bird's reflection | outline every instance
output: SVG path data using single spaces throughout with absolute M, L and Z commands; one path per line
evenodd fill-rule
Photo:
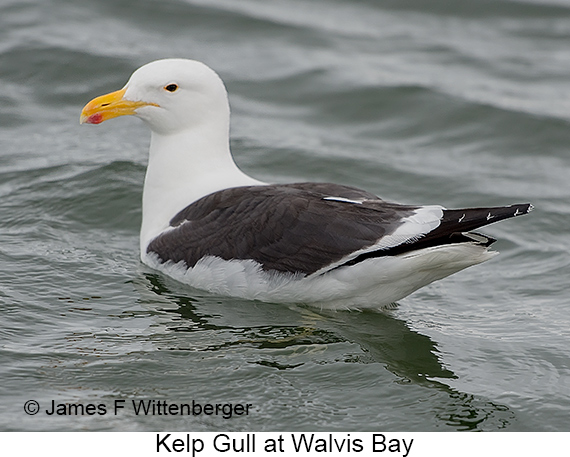
M 287 306 L 247 301 L 236 303 L 235 299 L 216 298 L 192 289 L 179 290 L 185 286 L 167 283 L 169 279 L 153 273 L 145 273 L 147 289 L 174 306 L 159 308 L 160 313 L 169 317 L 162 324 L 168 332 L 209 332 L 208 342 L 194 350 L 213 351 L 234 347 L 251 347 L 261 349 L 278 349 L 315 348 L 345 342 L 358 345 L 360 352 L 353 362 L 382 364 L 404 384 L 408 383 L 434 389 L 442 395 L 444 400 L 434 414 L 442 423 L 456 430 L 485 430 L 490 421 L 493 429 L 506 428 L 515 416 L 507 407 L 467 393 L 458 392 L 444 382 L 448 379 L 457 379 L 456 375 L 442 364 L 437 344 L 428 337 L 413 330 L 403 321 L 394 317 L 391 313 L 373 312 L 333 312 L 298 306 Z M 281 360 L 261 358 L 252 362 L 279 370 L 287 370 L 299 367 L 302 363 L 285 363 Z M 187 349 L 174 346 L 167 349 Z

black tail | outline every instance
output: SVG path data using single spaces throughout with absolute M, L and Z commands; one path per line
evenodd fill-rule
M 346 264 L 354 264 L 368 258 L 386 256 L 392 256 L 436 246 L 466 242 L 474 242 L 484 246 L 489 246 L 496 240 L 489 236 L 477 234 L 469 234 L 470 231 L 506 219 L 529 213 L 534 207 L 530 204 L 518 204 L 510 206 L 483 208 L 471 208 L 455 210 L 445 210 L 440 225 L 422 238 L 387 249 L 362 254 Z
M 503 207 L 475 208 L 452 210 L 444 210 L 444 214 L 440 226 L 428 235 L 434 235 L 438 232 L 443 236 L 446 232 L 450 234 L 455 233 L 467 232 L 502 220 L 529 213 L 534 207 L 530 204 L 518 204 Z
M 518 204 L 502 207 L 472 208 L 453 210 L 445 210 L 440 225 L 428 234 L 414 242 L 401 245 L 390 249 L 384 255 L 396 255 L 415 250 L 441 245 L 458 243 L 463 242 L 476 242 L 484 246 L 488 246 L 497 240 L 484 235 L 472 236 L 466 235 L 466 233 L 484 226 L 507 219 L 529 213 L 534 207 L 530 204 Z

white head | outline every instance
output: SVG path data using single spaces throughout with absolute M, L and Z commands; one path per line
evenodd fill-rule
M 263 184 L 244 174 L 234 163 L 229 146 L 229 107 L 226 90 L 219 76 L 207 66 L 197 61 L 182 59 L 166 59 L 152 62 L 136 70 L 122 89 L 96 98 L 84 107 L 81 114 L 81 123 L 98 124 L 106 120 L 125 115 L 133 115 L 145 121 L 152 131 L 148 165 L 143 194 L 143 220 L 141 230 L 141 254 L 145 255 L 147 243 L 169 226 L 170 219 L 184 207 L 207 194 L 229 187 Z
M 214 71 L 201 62 L 185 59 L 165 59 L 148 63 L 135 71 L 123 89 L 95 98 L 84 107 L 81 114 L 81 123 L 98 124 L 108 119 L 124 115 L 134 115 L 145 121 L 153 132 L 163 135 L 173 134 L 196 127 L 202 123 L 211 121 L 228 123 L 229 119 L 229 108 L 226 90 L 222 81 Z

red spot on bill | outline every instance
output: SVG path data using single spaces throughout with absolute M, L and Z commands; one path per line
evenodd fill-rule
M 85 121 L 85 123 L 92 124 L 98 124 L 102 122 L 103 120 L 103 115 L 100 113 L 95 113 L 87 118 Z

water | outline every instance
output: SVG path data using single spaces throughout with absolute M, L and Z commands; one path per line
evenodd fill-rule
M 0 429 L 4 430 L 365 431 L 405 430 L 568 431 L 570 420 L 570 293 L 567 288 L 570 269 L 570 155 L 570 1 L 424 1 L 176 0 L 1 0 L 0 5 L 0 351 Z M 78 125 L 80 108 L 92 97 L 120 88 L 134 69 L 151 60 L 174 56 L 196 58 L 215 68 L 227 83 L 233 112 L 232 145 L 237 162 L 246 172 L 267 181 L 319 180 L 359 186 L 395 201 L 456 207 L 532 202 L 537 209 L 529 216 L 491 226 L 484 232 L 497 238 L 500 257 L 422 289 L 385 313 L 325 313 L 312 308 L 243 301 L 215 296 L 176 283 L 139 264 L 138 255 L 140 203 L 149 134 L 137 119 L 119 119 L 95 127 Z M 252 404 L 251 414 L 233 417 L 136 415 L 131 407 L 112 415 L 113 403 L 120 400 Z M 51 402 L 107 405 L 107 415 L 57 416 L 44 414 Z M 24 402 L 34 399 L 42 406 L 38 415 L 24 414 Z

